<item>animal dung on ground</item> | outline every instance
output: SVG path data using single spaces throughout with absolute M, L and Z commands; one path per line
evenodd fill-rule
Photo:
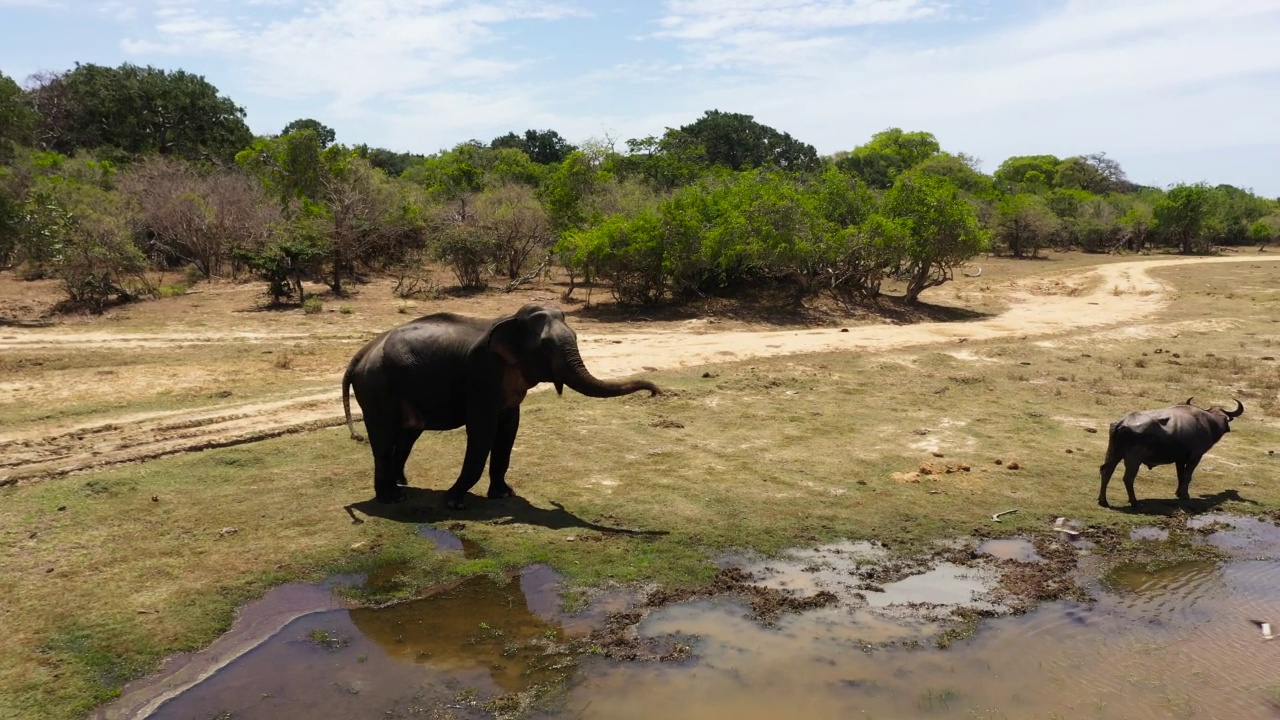
M 1006 465 L 1007 469 L 1016 471 L 1022 469 L 1019 463 L 1015 461 L 1011 461 Z
M 1087 427 L 1083 429 L 1085 430 L 1084 431 L 1091 434 L 1095 434 L 1099 431 L 1095 428 Z

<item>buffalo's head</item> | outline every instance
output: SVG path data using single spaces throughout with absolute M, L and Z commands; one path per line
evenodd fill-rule
M 1230 421 L 1240 416 L 1244 410 L 1243 404 L 1236 398 L 1237 408 L 1233 410 L 1227 410 L 1221 406 L 1214 405 L 1205 410 L 1209 413 L 1222 416 L 1224 420 L 1227 433 L 1230 431 Z

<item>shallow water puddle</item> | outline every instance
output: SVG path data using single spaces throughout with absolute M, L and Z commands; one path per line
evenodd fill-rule
M 451 532 L 428 525 L 422 525 L 418 531 L 418 536 L 431 540 L 438 550 L 445 552 L 455 552 L 460 553 L 467 558 L 479 557 L 481 553 L 480 547 L 473 541 L 457 536 Z
M 121 699 L 99 715 L 104 718 L 279 718 L 283 717 L 332 718 L 412 716 L 431 708 L 522 691 L 559 675 L 566 655 L 543 653 L 554 641 L 585 633 L 602 623 L 607 610 L 620 609 L 619 598 L 611 597 L 570 618 L 559 610 L 559 576 L 547 566 L 527 567 L 516 580 L 502 584 L 480 576 L 420 600 L 379 608 L 340 609 L 327 590 L 318 586 L 287 586 L 272 592 L 261 603 L 273 605 L 280 590 L 307 588 L 309 605 L 294 603 L 303 611 L 270 627 L 260 628 L 252 648 L 237 647 L 234 656 L 201 674 L 201 681 L 170 699 L 171 692 L 158 698 L 156 680 L 126 689 Z M 225 658 L 231 652 L 216 645 L 185 662 L 197 666 L 210 653 Z M 330 578 L 340 584 L 360 581 L 360 577 Z
M 619 662 L 589 655 L 574 659 L 555 647 L 558 640 L 587 634 L 634 598 L 614 593 L 574 617 L 560 612 L 559 576 L 545 566 L 532 566 L 504 585 L 479 577 L 420 600 L 378 609 L 340 609 L 321 587 L 290 586 L 272 592 L 256 622 L 266 641 L 209 648 L 218 663 L 188 661 L 183 683 L 150 680 L 129 689 L 107 717 L 177 718 L 483 717 L 478 703 L 570 676 L 566 693 L 534 718 L 685 718 L 739 720 L 776 717 L 1107 718 L 1280 717 L 1269 701 L 1280 688 L 1280 643 L 1263 642 L 1254 619 L 1280 624 L 1280 560 L 1262 556 L 1280 547 L 1280 530 L 1268 523 L 1216 515 L 1196 522 L 1217 529 L 1206 540 L 1228 551 L 1230 562 L 1190 562 L 1153 572 L 1121 566 L 1094 583 L 1095 603 L 1053 602 L 1021 616 L 984 620 L 975 635 L 938 650 L 934 643 L 952 610 L 999 611 L 991 592 L 999 576 L 992 563 L 1045 561 L 1027 540 L 987 540 L 974 549 L 976 568 L 949 562 L 894 565 L 881 545 L 857 542 L 793 551 L 775 560 L 735 559 L 760 585 L 805 595 L 832 591 L 839 602 L 764 624 L 750 618 L 751 608 L 733 595 L 694 599 L 653 610 L 635 629 L 641 638 L 676 639 L 692 647 L 692 657 L 680 662 Z M 295 593 L 288 608 L 269 602 L 277 591 Z M 334 583 L 373 582 L 378 578 L 333 578 Z M 297 614 L 309 602 L 314 613 Z
M 986 621 L 974 637 L 953 643 L 946 651 L 924 644 L 914 648 L 901 640 L 929 640 L 929 628 L 887 634 L 865 610 L 826 609 L 781 619 L 776 628 L 761 627 L 724 602 L 706 601 L 660 610 L 640 626 L 643 634 L 691 634 L 694 660 L 683 666 L 593 664 L 587 667 L 568 697 L 564 717 L 655 718 L 652 705 L 660 697 L 662 718 L 746 720 L 783 717 L 940 718 L 1261 718 L 1277 716 L 1268 702 L 1269 691 L 1279 683 L 1280 643 L 1264 643 L 1249 617 L 1280 618 L 1280 562 L 1238 562 L 1221 567 L 1191 563 L 1147 578 L 1134 569 L 1117 573 L 1112 586 L 1093 606 L 1058 601 L 1021 616 Z M 888 647 L 875 645 L 889 638 L 900 642 Z

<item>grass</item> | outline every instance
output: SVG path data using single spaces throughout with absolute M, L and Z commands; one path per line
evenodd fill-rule
M 1151 515 L 1098 508 L 1095 499 L 1106 424 L 1127 410 L 1179 402 L 1193 394 L 1201 404 L 1242 398 L 1247 412 L 1199 468 L 1190 490 L 1202 508 L 1255 514 L 1280 508 L 1280 440 L 1280 364 L 1269 360 L 1280 340 L 1280 281 L 1267 265 L 1234 264 L 1156 271 L 1184 290 L 1146 329 L 1034 341 L 969 342 L 962 347 L 980 360 L 953 357 L 951 345 L 886 355 L 838 354 L 796 356 L 731 364 L 650 375 L 671 392 L 654 399 L 636 396 L 606 401 L 540 391 L 527 398 L 509 480 L 523 497 L 494 504 L 477 496 L 468 512 L 444 513 L 437 501 L 457 473 L 465 441 L 462 431 L 423 434 L 408 467 L 414 501 L 388 509 L 373 505 L 369 448 L 332 429 L 0 490 L 0 596 L 6 597 L 6 633 L 0 636 L 0 717 L 75 718 L 114 695 L 124 681 L 154 669 L 165 654 L 204 646 L 229 626 L 236 607 L 286 579 L 318 580 L 330 572 L 371 572 L 370 587 L 345 591 L 367 602 L 406 598 L 441 580 L 547 562 L 579 588 L 637 581 L 689 587 L 711 578 L 715 554 L 744 547 L 766 553 L 836 539 L 879 539 L 902 554 L 980 527 L 997 533 L 1044 532 L 1059 515 L 1119 530 L 1153 522 Z M 416 534 L 422 523 L 462 524 L 483 555 L 472 559 L 437 552 Z M 1138 476 L 1140 498 L 1172 498 L 1176 480 L 1166 466 Z M 1113 503 L 1122 507 L 1123 488 L 1117 477 L 1110 490 Z M 1020 511 L 993 525 L 990 513 L 1017 507 Z M 252 349 L 265 374 L 275 361 Z M 1148 512 L 1167 512 L 1174 506 L 1153 502 Z M 309 359 L 294 352 L 295 371 Z M 947 474 L 945 464 L 970 466 Z M 341 355 L 324 349 L 325 363 Z

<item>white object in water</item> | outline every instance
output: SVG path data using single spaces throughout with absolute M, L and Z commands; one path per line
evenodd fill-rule
M 1272 634 L 1271 626 L 1269 622 L 1253 620 L 1252 622 L 1259 627 L 1264 641 L 1275 639 L 1276 636 Z

